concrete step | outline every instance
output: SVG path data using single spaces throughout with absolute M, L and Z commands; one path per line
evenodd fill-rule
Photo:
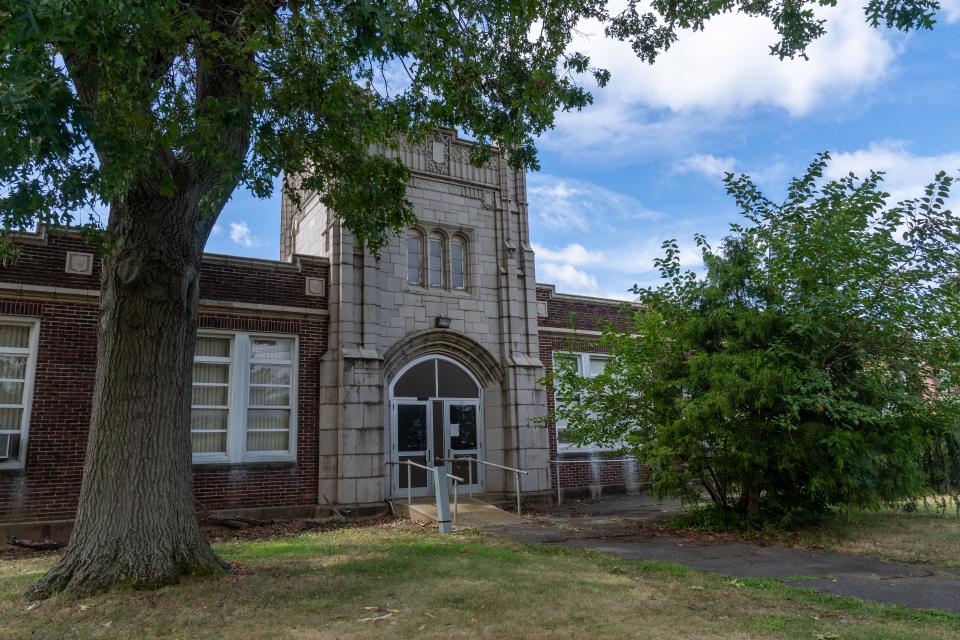
M 454 526 L 458 528 L 496 526 L 511 524 L 517 524 L 519 520 L 516 516 L 478 498 L 462 497 L 459 500 L 459 513 L 455 518 Z M 436 523 L 437 519 L 436 501 L 434 497 L 422 497 L 413 499 L 409 505 L 405 499 L 398 499 L 393 501 L 394 509 L 397 515 L 419 522 Z M 451 512 L 451 518 L 454 518 L 454 504 L 451 500 L 450 508 Z

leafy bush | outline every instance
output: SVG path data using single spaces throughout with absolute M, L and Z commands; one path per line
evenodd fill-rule
M 822 153 L 803 176 L 790 184 L 785 201 L 778 205 L 763 195 L 748 177 L 728 175 L 725 183 L 748 223 L 734 226 L 717 251 L 701 236 L 695 237 L 706 269 L 702 276 L 681 269 L 677 242 L 664 243 L 665 256 L 655 261 L 664 282 L 658 288 L 634 289 L 641 304 L 628 331 L 607 325 L 599 342 L 612 355 L 602 376 L 583 379 L 561 361 L 550 379 L 558 398 L 557 416 L 567 421 L 569 436 L 577 442 L 622 446 L 652 467 L 654 490 L 659 494 L 694 499 L 706 492 L 714 506 L 711 516 L 755 527 L 767 522 L 792 523 L 824 511 L 830 505 L 872 507 L 924 493 L 929 481 L 919 461 L 957 416 L 954 382 L 960 303 L 956 286 L 960 224 L 945 206 L 953 180 L 941 172 L 920 198 L 888 206 L 880 173 L 825 182 L 823 175 L 829 156 Z

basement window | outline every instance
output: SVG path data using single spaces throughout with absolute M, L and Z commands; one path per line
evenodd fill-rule
M 39 323 L 34 319 L 17 319 L 6 317 L 0 320 L 0 468 L 19 468 L 23 467 L 26 452 L 38 345 Z
M 197 337 L 193 371 L 193 394 L 191 420 L 191 436 L 194 463 L 232 463 L 254 461 L 287 461 L 296 459 L 297 340 L 295 336 L 203 331 Z

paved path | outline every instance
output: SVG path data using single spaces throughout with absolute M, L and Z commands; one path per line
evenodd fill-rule
M 863 556 L 718 541 L 714 542 L 643 534 L 642 523 L 662 520 L 680 507 L 676 504 L 660 504 L 644 496 L 629 496 L 595 502 L 551 507 L 537 515 L 532 523 L 491 529 L 492 534 L 535 543 L 550 543 L 607 553 L 628 559 L 667 561 L 735 577 L 760 577 L 777 579 L 788 585 L 810 588 L 837 595 L 858 597 L 879 602 L 960 613 L 960 570 L 882 560 Z

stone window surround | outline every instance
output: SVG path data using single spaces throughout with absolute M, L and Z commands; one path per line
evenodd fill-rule
M 404 281 L 406 291 L 423 294 L 440 293 L 472 297 L 473 253 L 471 249 L 474 242 L 474 233 L 472 229 L 438 223 L 422 223 L 407 228 L 402 237 L 402 245 Z M 429 240 L 437 234 L 442 238 L 443 264 L 443 286 L 429 286 Z M 407 240 L 415 235 L 420 241 L 420 280 L 418 284 L 410 281 L 408 275 L 408 259 Z M 453 287 L 451 243 L 455 241 L 463 244 L 464 287 Z

